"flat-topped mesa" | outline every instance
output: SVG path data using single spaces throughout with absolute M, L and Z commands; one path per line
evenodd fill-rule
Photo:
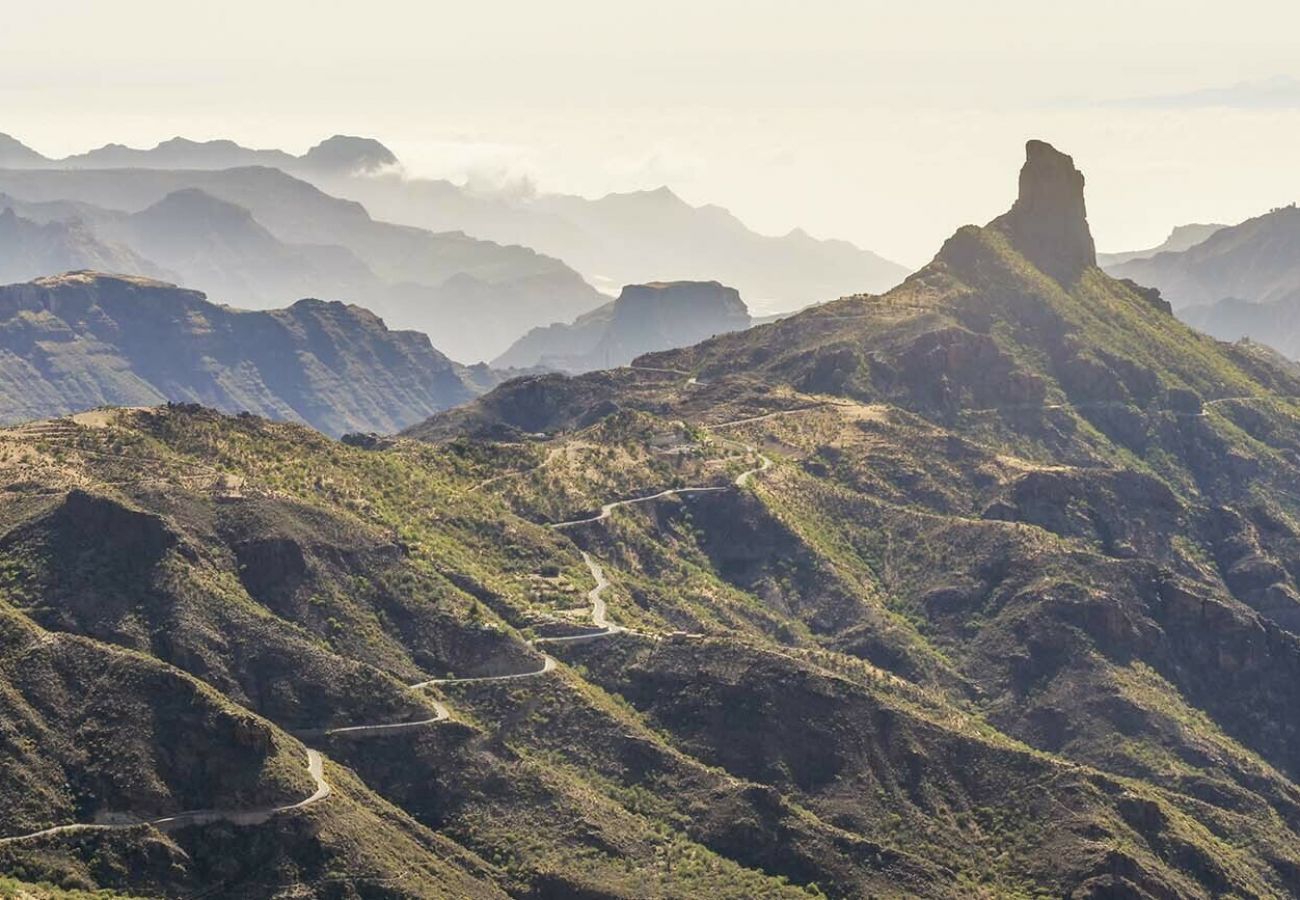
M 1095 245 L 1087 222 L 1084 193 L 1085 177 L 1074 165 L 1072 158 L 1043 141 L 1029 140 L 1026 146 L 1026 161 L 1020 172 L 1018 198 L 1010 211 L 994 221 L 991 226 L 1002 230 L 1020 253 L 1041 270 L 1064 284 L 1072 283 L 1085 269 L 1096 265 Z

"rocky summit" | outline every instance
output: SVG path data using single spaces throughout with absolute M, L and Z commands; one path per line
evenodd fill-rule
M 1095 245 L 1087 222 L 1084 194 L 1085 177 L 1075 167 L 1072 159 L 1043 141 L 1031 140 L 1026 144 L 1026 161 L 1020 172 L 1018 198 L 1008 213 L 993 223 L 993 227 L 1003 230 L 1026 258 L 1042 271 L 1063 282 L 1073 281 L 1087 268 L 1096 265 Z
M 713 282 L 654 282 L 645 285 L 626 285 L 616 300 L 576 319 L 572 324 L 533 329 L 493 363 L 502 368 L 546 367 L 575 372 L 625 365 L 644 353 L 691 345 L 711 336 L 746 329 L 752 322 L 747 308 L 735 289 Z

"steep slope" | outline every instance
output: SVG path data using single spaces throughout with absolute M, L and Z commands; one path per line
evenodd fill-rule
M 545 896 L 636 897 L 959 896 L 1040 892 L 1102 896 L 1119 883 L 1201 897 L 1213 889 L 1268 895 L 1293 863 L 1284 826 L 1269 818 L 1231 818 L 1180 794 L 1025 747 L 990 728 L 940 661 L 913 644 L 917 668 L 907 679 L 820 644 L 828 594 L 884 647 L 906 650 L 915 633 L 867 598 L 841 593 L 859 577 L 807 536 L 789 532 L 778 592 L 742 577 L 708 546 L 724 521 L 770 536 L 776 523 L 758 495 L 730 487 L 630 506 L 604 520 L 547 529 L 515 515 L 479 481 L 483 468 L 505 476 L 528 463 L 520 448 L 399 442 L 382 451 L 345 448 L 299 428 L 179 408 L 108 414 L 86 425 L 60 421 L 1 433 L 0 561 L 17 611 L 56 633 L 82 635 L 181 667 L 281 726 L 295 728 L 323 759 L 327 798 L 254 824 L 233 821 L 172 832 L 185 855 L 169 866 L 136 863 L 149 846 L 149 829 L 100 832 L 88 843 L 63 832 L 2 847 L 0 870 L 163 895 L 204 890 L 255 896 L 384 885 L 394 896 Z M 693 485 L 775 477 L 770 490 L 795 499 L 799 484 L 720 443 L 681 433 L 698 448 L 675 464 L 640 449 L 667 422 L 615 416 L 558 444 L 575 488 L 604 492 L 603 471 L 650 485 L 673 473 Z M 577 634 L 573 607 L 594 576 L 618 628 Z M 418 680 L 442 696 L 443 716 L 430 716 L 430 696 L 402 687 Z M 476 679 L 424 682 L 444 669 Z M 1253 789 L 1274 788 L 1279 776 L 1262 771 Z M 543 648 L 554 656 L 546 668 L 527 658 Z M 1223 787 L 1237 804 L 1254 796 Z
M 636 725 L 551 660 L 542 669 L 517 627 L 558 622 L 586 570 L 581 554 L 554 532 L 511 516 L 499 502 L 467 493 L 475 474 L 461 457 L 406 443 L 381 452 L 347 448 L 301 428 L 187 408 L 172 408 L 45 423 L 0 433 L 0 566 L 18 614 L 45 624 L 61 642 L 95 640 L 189 672 L 280 726 L 294 728 L 325 760 L 322 777 L 333 792 L 306 807 L 280 810 L 267 821 L 226 820 L 174 831 L 178 857 L 145 866 L 154 833 L 147 828 L 85 832 L 84 827 L 0 843 L 0 869 L 73 884 L 91 884 L 169 895 L 201 890 L 239 896 L 281 896 L 288 891 L 383 891 L 383 896 L 524 896 L 792 898 L 808 894 L 755 867 L 764 859 L 745 853 L 748 866 L 688 835 L 667 812 L 642 809 L 605 777 L 549 759 L 524 743 L 495 736 L 495 716 L 467 699 L 498 684 L 492 677 L 559 679 L 582 715 L 599 715 L 615 736 Z M 737 808 L 760 808 L 717 774 L 676 756 L 660 739 L 646 733 L 635 740 L 670 762 L 698 799 L 715 789 L 735 793 Z M 835 833 L 786 808 L 786 832 L 829 843 Z M 33 797 L 37 825 L 68 819 Z M 446 671 L 470 677 L 467 684 L 436 681 Z M 431 690 L 458 692 L 444 705 L 432 701 Z M 114 757 L 89 753 L 101 766 L 114 771 Z M 347 760 L 366 784 L 332 761 Z
M 1300 211 L 1292 205 L 1220 230 L 1199 244 L 1181 252 L 1169 252 L 1111 267 L 1113 274 L 1159 288 L 1176 308 L 1215 303 L 1225 299 L 1265 302 L 1293 299 L 1300 291 L 1300 265 L 1297 254 L 1300 243 Z
M 422 334 L 389 331 L 377 317 L 359 307 L 305 300 L 283 310 L 249 312 L 209 304 L 201 294 L 146 280 L 81 272 L 0 288 L 0 389 L 8 422 L 65 414 L 104 405 L 148 405 L 166 401 L 198 401 L 234 412 L 245 411 L 306 423 L 335 435 L 350 431 L 393 431 L 472 396 L 448 359 L 433 348 Z
M 231 304 L 250 308 L 271 308 L 287 298 L 322 297 L 330 299 L 374 296 L 382 291 L 382 284 L 354 254 L 340 246 L 285 244 L 255 221 L 247 210 L 215 198 L 197 189 L 184 189 L 167 195 L 154 205 L 100 229 L 180 275 L 184 285 L 202 286 L 205 292 Z
M 337 874 L 339 892 L 424 896 L 437 871 L 473 880 L 461 893 L 534 897 L 1290 897 L 1300 892 L 1300 524 L 1300 378 L 1252 347 L 1222 345 L 1179 324 L 1155 292 L 1109 278 L 1094 265 L 1080 176 L 1067 156 L 1032 142 L 1015 207 L 985 228 L 962 228 L 927 267 L 886 296 L 858 296 L 608 372 L 519 378 L 410 432 L 427 439 L 336 443 L 300 427 L 186 407 L 107 412 L 0 432 L 0 564 L 6 600 L 28 623 L 183 670 L 268 723 L 302 733 L 336 793 L 249 829 L 231 821 L 220 844 L 184 837 L 183 878 L 120 862 L 146 853 L 148 829 L 110 832 L 116 856 L 60 832 L 38 847 L 90 883 L 139 892 L 249 891 L 216 863 L 257 847 L 267 895 L 323 890 L 323 871 Z M 0 871 L 47 879 L 47 859 L 23 841 L 0 852 Z M 418 884 L 396 876 L 394 859 L 421 872 Z
M 1063 788 L 1062 775 L 1030 774 L 1009 757 L 975 763 L 986 750 L 941 750 L 918 737 L 888 751 L 896 721 L 834 703 L 819 717 L 825 685 L 800 695 L 794 678 L 755 675 L 756 660 L 713 651 L 716 673 L 657 648 L 643 656 L 581 658 L 589 678 L 624 698 L 695 757 L 766 785 L 822 818 L 956 868 L 985 851 L 959 848 L 935 821 L 968 809 L 985 848 L 1000 834 L 1016 845 L 1008 863 L 974 863 L 1005 891 L 1036 889 L 1063 896 L 1293 896 L 1300 888 L 1294 852 L 1300 772 L 1294 678 L 1300 659 L 1300 378 L 1250 345 L 1224 345 L 1177 322 L 1157 291 L 1108 277 L 1096 267 L 1080 176 L 1069 157 L 1031 141 L 1015 206 L 985 228 L 961 228 L 928 265 L 887 295 L 852 297 L 688 349 L 647 355 L 622 372 L 520 379 L 410 432 L 454 447 L 460 435 L 538 435 L 568 447 L 487 486 L 531 517 L 590 520 L 565 528 L 633 598 L 628 624 L 776 642 L 845 672 L 857 658 L 866 678 L 960 710 L 983 736 L 1098 780 Z M 761 450 L 771 464 L 736 488 L 688 467 L 702 447 Z M 979 810 L 976 772 L 1021 773 L 991 790 L 1001 804 L 1038 797 L 1009 816 Z M 568 486 L 574 479 L 634 499 L 661 496 L 593 518 L 596 497 Z M 598 429 L 645 420 L 612 455 Z M 947 760 L 962 758 L 964 774 L 948 782 Z M 895 833 L 861 822 L 897 816 Z M 886 778 L 902 764 L 909 773 L 897 789 Z M 723 488 L 715 493 L 673 492 L 681 485 Z M 1257 842 L 1243 856 L 1244 826 Z M 856 739 L 854 722 L 874 725 Z
M 168 277 L 165 269 L 122 245 L 102 241 L 80 221 L 39 223 L 20 215 L 0 197 L 0 284 L 24 281 L 52 273 L 81 269 L 93 269 L 149 277 Z
M 1142 250 L 1098 254 L 1098 265 L 1107 270 L 1124 263 L 1140 259 L 1148 259 L 1164 252 L 1181 253 L 1203 242 L 1215 233 L 1227 227 L 1223 224 L 1207 224 L 1195 223 L 1174 227 L 1169 236 L 1158 246 Z
M 574 372 L 625 365 L 643 353 L 690 345 L 713 335 L 746 329 L 752 323 L 746 307 L 736 290 L 714 282 L 658 282 L 645 285 L 627 285 L 617 300 L 576 319 L 571 325 L 558 324 L 530 331 L 492 364 L 500 368 L 544 366 Z
M 497 356 L 530 327 L 572 318 L 600 305 L 606 299 L 563 263 L 521 246 L 505 246 L 455 233 L 437 233 L 375 220 L 359 204 L 331 197 L 306 182 L 272 168 L 253 167 L 217 171 L 187 170 L 109 169 L 0 170 L 0 190 L 31 203 L 70 202 L 145 216 L 137 225 L 156 237 L 146 222 L 159 217 L 183 225 L 173 237 L 193 231 L 200 246 L 169 246 L 168 253 L 198 268 L 196 272 L 238 284 L 234 275 L 211 263 L 203 268 L 212 204 L 197 203 L 192 190 L 246 211 L 256 224 L 285 244 L 300 246 L 276 253 L 290 257 L 287 271 L 271 266 L 274 284 L 257 289 L 258 297 L 272 296 L 278 283 L 315 283 L 328 274 L 330 289 L 315 292 L 363 303 L 397 326 L 437 335 L 445 350 L 460 361 L 473 362 Z M 380 281 L 371 287 L 349 252 Z M 192 205 L 195 219 L 174 216 Z M 348 253 L 330 253 L 330 247 L 341 247 Z M 352 290 L 365 290 L 364 296 L 349 296 Z M 204 284 L 191 284 L 198 289 L 217 290 Z M 121 235 L 131 240 L 130 226 Z

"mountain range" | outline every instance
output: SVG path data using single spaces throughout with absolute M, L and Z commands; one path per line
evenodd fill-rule
M 391 172 L 374 177 L 322 178 L 321 183 L 340 195 L 357 199 L 381 216 L 434 229 L 455 227 L 480 237 L 529 246 L 570 263 L 601 289 L 652 281 L 717 280 L 735 287 L 763 313 L 787 312 L 857 291 L 883 291 L 906 276 L 908 269 L 844 241 L 815 239 L 799 228 L 779 237 L 756 234 L 721 206 L 690 206 L 666 186 L 654 190 L 610 194 L 597 199 L 555 194 L 525 195 L 475 192 L 446 181 L 411 179 Z
M 605 298 L 563 263 L 524 248 L 376 221 L 359 204 L 335 198 L 275 168 L 248 167 L 219 170 L 35 168 L 0 170 L 0 205 L 35 224 L 67 226 L 61 256 L 77 262 L 63 268 L 98 267 L 103 246 L 127 249 L 119 257 L 120 273 L 167 277 L 235 306 L 269 308 L 304 296 L 353 301 L 376 311 L 397 327 L 423 331 L 455 358 L 471 361 L 495 357 L 529 327 L 571 318 L 604 303 Z M 37 275 L 35 261 L 20 261 L 14 267 Z
M 804 628 L 815 645 L 862 660 L 966 711 L 937 720 L 971 722 L 971 740 L 1032 753 L 1036 761 L 984 763 L 975 747 L 940 751 L 911 736 L 896 744 L 890 716 L 866 737 L 834 703 L 734 674 L 716 691 L 694 681 L 706 665 L 660 674 L 656 653 L 582 654 L 585 671 L 712 762 L 763 782 L 858 834 L 968 873 L 976 849 L 945 856 L 957 844 L 1015 848 L 1002 877 L 984 893 L 1099 897 L 1292 896 L 1298 889 L 1292 806 L 1300 764 L 1286 735 L 1298 729 L 1290 680 L 1300 661 L 1300 532 L 1292 523 L 1300 490 L 1297 371 L 1254 346 L 1222 344 L 1179 323 L 1158 291 L 1106 276 L 1096 265 L 1079 174 L 1069 157 L 1031 141 L 1015 206 L 986 227 L 959 229 L 930 264 L 884 296 L 852 297 L 694 347 L 641 357 L 629 371 L 517 380 L 409 432 L 426 440 L 516 440 L 522 434 L 582 435 L 601 417 L 684 419 L 723 448 L 758 448 L 774 462 L 738 495 L 689 495 L 583 526 L 583 546 L 625 577 L 634 604 L 656 614 L 693 596 L 689 629 L 724 603 L 692 579 L 700 568 L 759 600 L 751 613 L 778 635 Z M 525 515 L 559 518 L 556 462 L 500 491 Z M 720 707 L 791 717 L 790 729 L 755 744 L 739 737 L 743 714 L 713 715 L 694 705 L 701 689 Z M 904 760 L 910 779 L 906 799 L 877 780 Z M 899 893 L 973 894 L 940 879 Z M 986 775 L 1002 785 L 997 801 L 968 795 Z M 915 814 L 917 825 L 892 831 L 880 818 Z M 645 484 L 609 491 L 632 498 L 651 493 Z M 875 789 L 888 798 L 873 812 L 863 797 Z M 614 464 L 587 481 L 616 478 Z
M 1179 323 L 1159 291 L 1098 269 L 1080 173 L 1068 155 L 1031 140 L 1011 210 L 984 226 L 959 228 L 928 265 L 885 294 L 864 293 L 606 371 L 522 376 L 390 438 L 335 442 L 305 427 L 183 405 L 80 415 L 0 431 L 0 738 L 10 750 L 0 781 L 0 872 L 27 881 L 146 895 L 593 898 L 1007 897 L 1144 898 L 1290 897 L 1300 888 L 1300 368 L 1251 343 L 1225 344 Z
M 263 166 L 289 171 L 344 174 L 363 174 L 379 172 L 398 164 L 397 158 L 383 145 L 372 139 L 337 134 L 314 146 L 300 157 L 280 150 L 261 150 L 245 148 L 230 140 L 194 141 L 179 137 L 164 141 L 149 149 L 139 149 L 113 143 L 82 153 L 59 158 L 49 158 L 33 150 L 11 136 L 0 134 L 0 168 L 101 169 L 128 168 L 164 169 L 222 169 L 252 166 Z
M 101 406 L 151 406 L 166 402 L 187 402 L 307 424 L 335 437 L 347 432 L 392 432 L 420 421 L 432 413 L 467 400 L 481 389 L 480 381 L 436 351 L 422 333 L 391 331 L 370 311 L 336 302 L 302 300 L 283 310 L 245 311 L 208 303 L 200 293 L 141 278 L 74 272 L 0 288 L 0 423 L 8 424 L 75 413 Z
M 228 141 L 194 142 L 177 137 L 146 150 L 113 145 L 61 159 L 49 159 L 6 136 L 0 142 L 0 167 L 24 169 L 109 169 L 132 168 L 201 170 L 259 166 L 276 168 L 310 182 L 333 195 L 359 201 L 378 218 L 440 232 L 458 231 L 484 240 L 526 246 L 572 265 L 591 283 L 611 292 L 626 284 L 679 280 L 717 280 L 735 287 L 764 313 L 784 312 L 858 291 L 889 289 L 907 274 L 907 269 L 844 241 L 814 239 L 799 228 L 779 237 L 756 234 L 721 206 L 690 206 L 668 188 L 610 195 L 593 200 L 571 195 L 481 191 L 447 181 L 406 177 L 395 154 L 373 139 L 335 135 L 298 157 L 278 150 L 252 150 Z M 567 311 L 539 325 L 572 318 Z

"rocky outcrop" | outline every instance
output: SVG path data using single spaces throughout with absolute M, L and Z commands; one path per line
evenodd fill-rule
M 690 345 L 714 335 L 748 329 L 752 320 L 738 292 L 715 281 L 703 282 L 681 281 L 625 286 L 617 300 L 580 317 L 569 325 L 558 324 L 532 330 L 493 363 L 498 367 L 525 367 L 542 366 L 574 372 L 626 365 L 641 354 Z
M 1026 144 L 1026 161 L 1020 172 L 1018 198 L 1010 211 L 992 224 L 1005 233 L 1019 251 L 1038 268 L 1064 284 L 1071 282 L 1085 269 L 1096 264 L 1095 245 L 1087 222 L 1084 195 L 1085 176 L 1074 166 L 1073 159 L 1043 141 L 1031 140 Z

